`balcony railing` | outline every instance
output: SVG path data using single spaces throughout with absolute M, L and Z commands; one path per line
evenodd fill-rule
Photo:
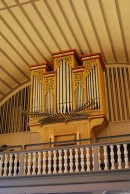
M 60 148 L 56 147 L 47 149 L 42 149 L 30 151 L 28 150 L 22 151 L 0 152 L 0 176 L 3 177 L 10 176 L 8 177 L 15 176 L 27 176 L 53 174 L 85 172 L 98 171 L 116 170 L 121 169 L 130 169 L 130 142 L 120 142 L 116 143 L 93 144 L 87 145 L 74 145 L 63 147 L 61 146 Z

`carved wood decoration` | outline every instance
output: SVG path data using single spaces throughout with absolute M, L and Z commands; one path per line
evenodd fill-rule
M 70 66 L 72 66 L 72 56 L 63 56 L 65 57 L 60 57 L 56 58 L 55 63 L 56 69 L 62 64 L 63 60 L 66 61 L 64 62 Z

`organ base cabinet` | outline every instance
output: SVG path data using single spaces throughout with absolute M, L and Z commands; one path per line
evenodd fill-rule
M 104 76 L 105 66 L 102 58 L 100 54 L 85 55 L 79 58 L 75 50 L 70 50 L 68 51 L 64 51 L 57 53 L 53 53 L 54 64 L 54 68 L 47 63 L 40 65 L 36 65 L 30 66 L 31 74 L 31 85 L 30 108 L 30 118 L 29 123 L 31 131 L 40 133 L 42 137 L 43 142 L 58 142 L 54 146 L 61 145 L 60 142 L 65 141 L 69 141 L 64 143 L 68 144 L 72 144 L 71 140 L 75 140 L 91 138 L 95 138 L 101 131 L 105 129 L 108 124 L 106 116 L 106 104 L 104 80 Z M 75 141 L 73 144 L 78 144 L 80 143 Z M 82 144 L 86 143 L 85 140 Z M 92 141 L 88 141 L 89 143 Z
M 79 144 L 79 142 L 70 142 L 73 140 L 78 140 L 82 139 L 93 138 L 93 140 L 87 141 L 87 140 L 80 143 L 80 144 L 84 144 L 94 142 L 94 140 L 97 134 L 106 128 L 106 127 L 108 123 L 104 115 L 99 115 L 94 117 L 94 116 L 87 119 L 74 121 L 70 121 L 67 123 L 61 123 L 49 124 L 42 126 L 39 124 L 34 122 L 36 121 L 35 119 L 31 122 L 30 127 L 32 132 L 37 132 L 41 134 L 42 140 L 45 143 L 51 142 L 55 142 L 68 141 L 68 142 L 56 144 L 55 146 L 67 145 L 70 144 L 70 145 L 75 144 Z

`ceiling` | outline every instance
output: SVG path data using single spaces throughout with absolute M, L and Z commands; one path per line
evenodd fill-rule
M 1 19 L 0 23 L 1 35 L 0 42 L 1 48 L 0 63 L 1 67 L 0 72 L 0 100 L 1 102 L 13 91 L 20 86 L 29 82 L 30 78 L 30 71 L 28 65 L 33 64 L 37 64 L 48 61 L 53 64 L 52 52 L 56 52 L 71 49 L 76 49 L 79 56 L 97 52 L 101 52 L 106 65 L 113 64 L 126 64 L 130 65 L 130 0 L 0 0 L 0 9 Z

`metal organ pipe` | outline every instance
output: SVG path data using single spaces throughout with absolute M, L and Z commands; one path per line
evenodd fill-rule
M 35 112 L 35 76 L 33 74 L 33 100 L 32 107 L 32 111 Z
M 78 107 L 80 107 L 81 94 L 81 88 L 79 83 L 78 85 Z
M 90 86 L 90 73 L 86 78 L 87 82 L 86 86 L 87 84 L 87 100 L 89 103 L 91 99 Z M 90 108 L 89 107 L 89 109 L 90 109 Z
M 75 91 L 76 104 L 76 108 L 78 108 L 78 92 L 77 87 Z
M 60 107 L 59 109 L 60 100 L 59 102 L 60 97 L 59 84 L 60 76 L 59 71 L 59 67 L 57 70 L 57 112 L 60 112 Z
M 63 69 L 63 64 L 62 66 L 63 63 L 62 61 L 62 63 L 59 68 L 60 68 L 60 83 L 59 84 L 60 88 L 59 86 L 60 90 L 59 93 L 60 91 L 60 113 L 62 113 L 62 106 L 63 100 L 62 93 L 63 95 L 63 90 L 62 83 L 63 85 L 62 81 L 63 82 L 62 76 L 63 72 L 62 73 Z
M 66 66 L 64 59 L 62 64 L 63 66 L 62 70 L 63 68 L 63 74 L 61 75 L 63 75 L 62 79 L 63 87 L 63 106 L 62 109 L 64 114 L 66 111 L 66 91 L 67 93 L 66 86 L 66 70 L 65 66 Z
M 37 110 L 37 81 L 35 76 L 35 94 L 34 99 L 35 97 L 35 102 L 34 106 L 35 108 L 35 113 Z
M 81 86 L 81 106 L 83 106 L 84 102 L 84 90 Z
M 96 92 L 96 80 L 95 69 L 95 65 L 93 68 L 93 76 L 94 84 L 93 82 L 94 90 L 94 109 L 96 109 L 96 99 L 97 101 Z
M 69 102 L 70 96 L 70 92 L 68 91 L 70 91 L 69 87 L 70 89 L 69 76 L 69 67 L 66 63 L 66 84 L 67 98 L 67 103 L 66 101 L 67 105 L 67 112 L 69 112 Z
M 92 82 L 91 75 L 92 71 L 89 75 L 89 85 L 90 97 L 90 104 L 92 100 Z M 91 110 L 91 107 L 90 108 Z
M 53 105 L 53 101 L 54 97 L 52 91 L 51 93 L 51 112 L 52 114 L 54 109 Z
M 36 100 L 37 98 L 36 105 L 36 111 L 39 112 L 39 94 L 40 96 L 39 89 L 39 82 L 37 78 L 36 79 L 36 89 L 37 91 L 36 95 L 37 93 L 36 98 L 37 96 Z
M 47 112 L 50 113 L 50 90 L 48 90 L 47 95 L 48 93 L 47 98 L 48 96 L 47 101 L 48 105 Z
M 39 94 L 38 87 L 38 81 L 36 77 L 36 101 L 35 110 L 39 112 L 39 103 L 38 98 Z
M 98 86 L 99 88 L 98 83 L 98 77 L 97 66 L 95 66 L 95 70 L 96 78 L 96 92 L 97 96 L 96 94 L 97 99 L 96 97 L 97 103 L 97 109 L 101 108 L 100 107 L 99 96 L 99 90 Z
M 53 92 L 49 89 L 46 95 L 46 112 L 51 113 L 53 113 L 53 98 L 54 100 Z
M 89 90 L 89 94 L 88 92 L 89 96 L 89 102 L 91 102 L 91 82 L 90 75 L 89 73 L 88 80 L 89 86 L 88 84 Z M 92 107 L 88 108 L 91 109 L 91 108 Z
M 38 82 L 38 88 L 39 92 L 38 99 L 38 104 L 39 110 L 38 110 L 40 113 L 41 104 L 40 99 L 41 93 L 41 89 L 40 85 L 41 87 L 40 82 Z
M 91 75 L 91 103 L 94 98 L 94 83 L 93 72 L 94 68 L 92 68 L 92 71 L 90 75 Z M 93 106 L 91 106 L 91 109 L 93 109 Z
M 40 83 L 40 96 L 39 94 L 40 98 L 40 112 L 42 112 L 42 93 L 43 95 L 42 90 L 42 83 Z
M 72 78 L 71 69 L 69 65 L 69 75 L 70 79 L 69 80 L 70 84 L 69 82 L 70 90 L 70 112 L 72 109 Z

